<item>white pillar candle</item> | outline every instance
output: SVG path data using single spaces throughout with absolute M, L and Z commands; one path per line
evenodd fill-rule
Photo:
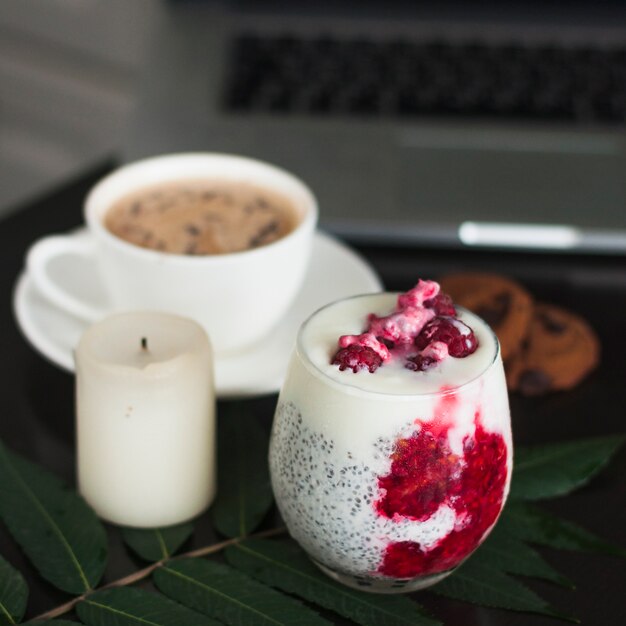
M 78 484 L 81 494 L 103 519 L 126 526 L 149 527 L 167 526 L 188 520 L 203 511 L 211 502 L 215 493 L 215 402 L 211 348 L 205 331 L 193 321 L 173 315 L 154 312 L 131 312 L 114 315 L 90 327 L 82 336 L 76 351 L 77 429 Z

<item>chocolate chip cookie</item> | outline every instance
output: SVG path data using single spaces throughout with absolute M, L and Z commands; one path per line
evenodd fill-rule
M 531 322 L 533 307 L 533 298 L 521 285 L 512 280 L 496 274 L 480 273 L 460 273 L 442 277 L 440 281 L 441 289 L 450 295 L 455 302 L 482 317 L 492 328 L 500 341 L 502 357 L 505 363 L 520 351 L 523 341 L 527 335 Z
M 551 391 L 571 389 L 598 365 L 600 353 L 600 346 L 595 332 L 583 319 L 573 313 L 552 305 L 536 303 L 528 337 L 522 349 L 507 365 L 507 381 L 510 389 L 526 395 L 540 395 Z

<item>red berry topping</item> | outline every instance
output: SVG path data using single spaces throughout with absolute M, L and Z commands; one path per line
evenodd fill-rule
M 386 346 L 388 350 L 392 350 L 396 348 L 396 344 L 395 342 L 390 340 L 383 337 L 376 337 L 377 340 L 381 343 Z
M 373 334 L 380 341 L 391 342 L 394 346 L 397 344 L 411 344 L 427 322 L 431 320 L 434 316 L 434 311 L 423 308 L 408 308 L 401 311 L 397 311 L 383 317 L 379 317 L 374 314 L 368 315 L 368 332 Z
M 456 311 L 451 297 L 447 294 L 440 292 L 437 296 L 424 302 L 424 307 L 434 309 L 437 316 L 456 316 Z
M 425 371 L 429 369 L 437 364 L 437 359 L 431 356 L 427 356 L 419 354 L 415 356 L 408 358 L 405 364 L 405 368 L 414 371 Z
M 400 361 L 409 370 L 419 372 L 430 370 L 449 356 L 461 358 L 472 354 L 478 346 L 478 342 L 472 330 L 456 318 L 456 310 L 450 295 L 441 292 L 437 282 L 420 280 L 415 287 L 399 295 L 395 309 L 387 315 L 379 316 L 374 313 L 368 315 L 364 332 L 359 335 L 344 335 L 339 338 L 338 345 L 339 350 L 331 362 L 340 366 L 340 370 L 350 369 L 354 372 L 364 369 L 374 372 L 379 366 L 389 362 Z M 351 347 L 354 345 L 373 350 L 379 358 L 367 351 Z M 418 350 L 411 349 L 414 344 Z
M 438 341 L 445 343 L 448 347 L 448 351 L 451 357 L 461 358 L 465 357 L 473 353 L 478 346 L 478 342 L 472 330 L 465 324 L 459 320 L 448 317 L 438 317 L 427 323 L 415 340 L 415 344 L 418 349 L 422 350 L 432 343 Z
M 383 359 L 373 348 L 356 344 L 353 344 L 341 349 L 333 356 L 332 365 L 338 365 L 340 372 L 350 368 L 354 373 L 366 368 L 371 374 L 382 364 Z
M 404 293 L 399 295 L 398 300 L 398 310 L 402 310 L 414 308 L 424 308 L 426 300 L 434 299 L 440 291 L 440 287 L 435 281 L 423 280 L 420 279 L 415 287 Z

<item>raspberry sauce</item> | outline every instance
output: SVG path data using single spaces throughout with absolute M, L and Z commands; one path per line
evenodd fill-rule
M 418 543 L 410 541 L 390 542 L 387 546 L 378 573 L 395 578 L 407 578 L 443 572 L 456 566 L 478 546 L 485 534 L 495 522 L 503 505 L 507 474 L 507 446 L 501 434 L 486 432 L 477 415 L 474 435 L 464 437 L 462 457 L 455 455 L 448 444 L 447 428 L 435 432 L 425 425 L 410 437 L 398 440 L 394 447 L 390 474 L 379 478 L 378 485 L 384 495 L 375 504 L 378 514 L 393 519 L 409 518 L 424 522 L 442 505 L 446 505 L 456 512 L 455 528 L 426 551 Z

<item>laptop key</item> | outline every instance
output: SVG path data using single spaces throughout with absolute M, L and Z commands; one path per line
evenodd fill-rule
M 256 112 L 314 115 L 404 116 L 413 117 L 443 116 L 572 121 L 586 123 L 623 123 L 626 119 L 626 49 L 567 48 L 554 45 L 526 46 L 514 41 L 497 45 L 474 41 L 455 43 L 439 40 L 417 42 L 406 40 L 374 41 L 362 38 L 342 39 L 328 35 L 306 39 L 295 35 L 263 36 L 247 34 L 234 39 L 223 97 L 224 109 L 239 113 Z

